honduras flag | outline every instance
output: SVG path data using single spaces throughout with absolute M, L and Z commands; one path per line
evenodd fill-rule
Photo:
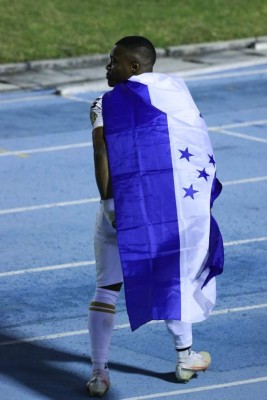
M 151 320 L 163 320 L 170 319 L 188 322 L 198 322 L 207 318 L 215 304 L 216 294 L 215 276 L 221 273 L 223 268 L 223 247 L 222 238 L 217 224 L 211 213 L 211 206 L 223 187 L 216 178 L 216 163 L 205 123 L 182 79 L 158 73 L 145 73 L 131 78 L 103 96 L 103 114 L 105 134 L 114 198 L 118 243 L 124 279 L 127 309 L 132 330 Z

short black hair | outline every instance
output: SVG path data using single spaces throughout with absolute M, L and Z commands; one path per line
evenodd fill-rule
M 126 36 L 115 43 L 115 45 L 119 45 L 129 49 L 138 51 L 143 60 L 146 64 L 151 64 L 152 66 L 155 64 L 156 58 L 156 51 L 154 46 L 149 40 L 144 37 L 140 36 Z

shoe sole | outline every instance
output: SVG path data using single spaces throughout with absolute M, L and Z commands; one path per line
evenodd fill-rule
M 110 387 L 110 384 L 107 385 L 106 390 L 100 393 L 95 391 L 90 390 L 90 383 L 88 382 L 86 386 L 87 390 L 88 393 L 90 397 L 97 397 L 101 398 L 102 397 L 106 394 Z
M 209 366 L 211 362 L 211 358 L 209 353 L 207 352 L 199 352 L 199 353 L 205 361 L 206 365 L 205 367 L 196 367 L 189 369 L 178 367 L 176 367 L 176 369 L 175 374 L 178 382 L 181 383 L 186 383 L 195 376 L 197 372 L 203 371 L 204 373 Z

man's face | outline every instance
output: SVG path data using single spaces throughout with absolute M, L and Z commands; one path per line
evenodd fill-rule
M 133 60 L 126 48 L 122 46 L 117 45 L 113 49 L 110 55 L 110 63 L 106 66 L 107 72 L 106 77 L 108 81 L 108 86 L 113 87 L 120 83 L 121 83 L 128 79 L 134 74 L 134 70 L 132 68 Z

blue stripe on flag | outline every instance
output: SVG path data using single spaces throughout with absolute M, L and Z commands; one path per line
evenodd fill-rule
M 103 112 L 105 131 L 115 204 L 117 235 L 124 277 L 127 308 L 132 329 L 136 329 L 141 325 L 153 319 L 181 319 L 180 281 L 179 264 L 179 234 L 169 136 L 166 114 L 153 107 L 150 102 L 147 86 L 137 82 L 128 82 L 115 87 L 112 91 L 105 94 L 103 98 Z

